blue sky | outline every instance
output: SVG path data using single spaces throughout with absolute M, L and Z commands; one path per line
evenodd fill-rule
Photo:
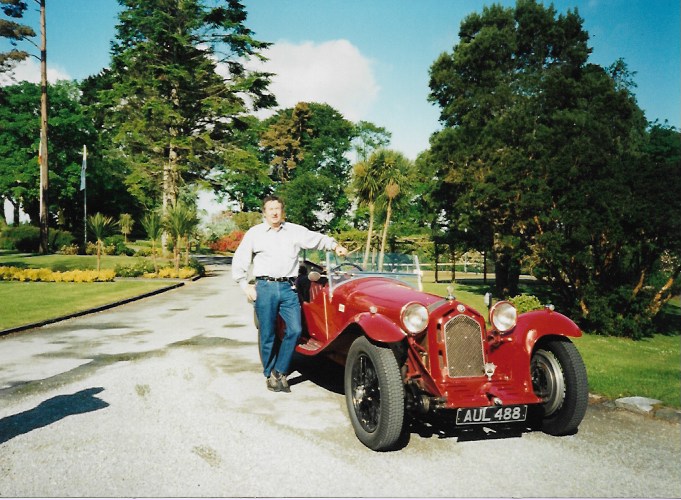
M 268 54 L 270 62 L 264 69 L 278 73 L 272 86 L 282 106 L 289 107 L 300 101 L 328 102 L 351 120 L 367 120 L 386 128 L 393 133 L 392 147 L 412 158 L 428 147 L 429 136 L 438 129 L 438 109 L 427 102 L 429 67 L 442 52 L 451 50 L 456 43 L 461 19 L 492 2 L 475 0 L 244 0 L 248 15 L 247 26 L 255 32 L 258 39 L 274 43 Z M 635 74 L 637 100 L 650 121 L 659 119 L 679 128 L 681 111 L 681 77 L 680 4 L 678 0 L 558 0 L 553 2 L 559 13 L 576 7 L 590 36 L 591 62 L 607 66 L 621 56 Z M 47 0 L 48 63 L 51 78 L 85 78 L 108 65 L 110 42 L 115 34 L 116 15 L 120 8 L 116 0 Z M 17 72 L 19 78 L 37 81 L 37 65 L 31 63 Z M 496 3 L 511 7 L 516 1 L 503 0 Z M 32 12 L 29 22 L 37 16 Z

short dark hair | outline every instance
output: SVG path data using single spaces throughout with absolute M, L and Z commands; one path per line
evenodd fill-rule
M 282 198 L 278 196 L 274 195 L 268 195 L 263 199 L 262 206 L 263 212 L 265 207 L 265 206 L 268 202 L 272 201 L 276 201 L 280 203 L 282 210 L 284 209 L 284 202 Z

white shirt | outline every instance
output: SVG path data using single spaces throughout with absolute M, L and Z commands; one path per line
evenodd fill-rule
M 253 263 L 253 276 L 266 276 L 277 278 L 298 276 L 299 254 L 302 249 L 334 250 L 337 245 L 336 240 L 320 233 L 309 230 L 303 226 L 284 221 L 277 230 L 264 223 L 259 224 L 248 230 L 233 256 L 232 265 L 232 277 L 240 285 L 242 289 L 246 290 L 248 283 L 248 272 L 251 262 Z

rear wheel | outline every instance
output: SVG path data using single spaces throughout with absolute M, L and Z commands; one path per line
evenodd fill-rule
M 572 342 L 565 338 L 555 338 L 544 341 L 538 346 L 533 354 L 531 362 L 531 373 L 534 393 L 542 399 L 541 430 L 547 434 L 559 436 L 572 434 L 576 433 L 586 411 L 588 400 L 588 383 L 586 369 L 580 354 Z
M 375 451 L 384 451 L 393 449 L 399 444 L 403 429 L 405 415 L 404 388 L 396 359 L 391 349 L 373 344 L 366 337 L 359 337 L 352 345 L 349 351 L 345 367 L 344 384 L 347 408 L 356 435 L 363 444 Z

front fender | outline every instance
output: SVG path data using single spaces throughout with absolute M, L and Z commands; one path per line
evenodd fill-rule
M 406 335 L 398 325 L 388 318 L 380 314 L 362 313 L 355 317 L 355 323 L 359 325 L 368 337 L 373 340 L 378 342 L 387 343 L 399 342 L 405 339 Z
M 531 354 L 536 344 L 542 337 L 549 336 L 559 336 L 576 338 L 583 336 L 580 328 L 570 319 L 562 314 L 545 308 L 544 310 L 532 311 L 519 315 L 515 330 L 517 332 L 526 332 L 526 336 L 524 342 L 524 348 L 527 353 Z

